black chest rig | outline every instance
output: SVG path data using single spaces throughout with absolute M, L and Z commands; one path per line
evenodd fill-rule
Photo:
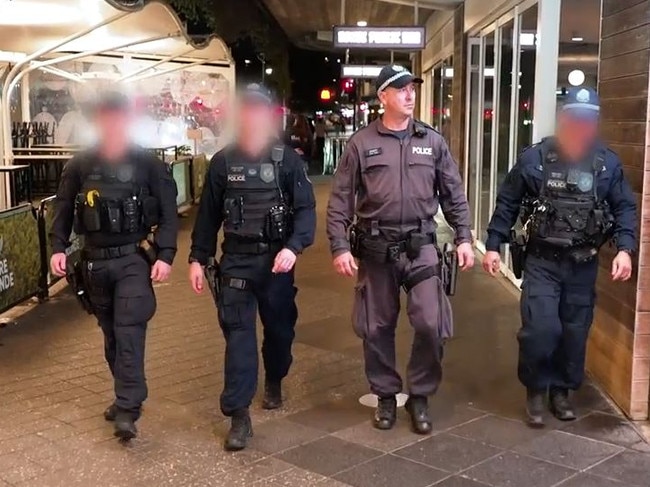
M 226 153 L 227 180 L 224 203 L 224 233 L 227 239 L 234 238 L 241 241 L 270 243 L 275 242 L 284 242 L 288 238 L 289 212 L 281 187 L 280 178 L 280 169 L 284 156 L 284 146 L 273 147 L 270 158 L 265 158 L 254 164 L 241 164 L 234 161 L 230 155 Z
M 556 151 L 546 147 L 542 152 L 543 181 L 539 197 L 532 204 L 532 213 L 528 220 L 528 228 L 530 241 L 535 244 L 557 249 L 586 249 L 593 258 L 613 227 L 613 219 L 606 202 L 600 200 L 598 194 L 598 178 L 604 168 L 605 152 L 599 149 L 593 157 L 580 164 L 565 164 L 559 161 Z
M 149 197 L 148 190 L 137 182 L 136 174 L 137 168 L 134 163 L 122 163 L 113 165 L 103 164 L 96 164 L 82 170 L 82 186 L 75 203 L 75 233 L 82 234 L 100 233 L 111 234 L 136 234 L 147 232 L 155 223 L 156 206 L 154 198 Z

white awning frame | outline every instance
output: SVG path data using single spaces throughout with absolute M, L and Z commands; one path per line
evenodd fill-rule
M 173 54 L 166 53 L 160 55 L 150 52 L 144 55 L 151 58 L 153 63 L 117 80 L 121 82 L 130 82 L 162 75 L 195 66 L 220 62 L 232 65 L 233 61 L 229 49 L 221 39 L 215 36 L 210 37 L 200 44 L 195 43 L 189 36 L 179 17 L 166 3 L 160 0 L 142 1 L 133 6 L 124 6 L 112 0 L 104 0 L 112 7 L 120 11 L 118 13 L 42 48 L 26 56 L 14 64 L 4 78 L 0 100 L 0 127 L 2 131 L 2 139 L 0 144 L 2 165 L 11 165 L 14 158 L 11 135 L 10 94 L 19 82 L 32 71 L 46 67 L 59 76 L 72 78 L 76 75 L 52 66 L 64 62 L 87 57 L 120 53 L 139 56 L 137 52 L 125 50 L 125 48 L 171 38 L 184 37 L 189 49 L 181 49 Z M 164 6 L 176 25 L 176 30 L 126 42 L 122 42 L 117 45 L 79 52 L 78 47 L 68 53 L 62 52 L 62 48 L 74 41 L 127 17 L 134 15 L 143 10 L 149 3 L 159 3 Z M 215 60 L 209 56 L 202 58 L 189 58 L 191 62 L 156 72 L 155 67 L 176 61 L 216 45 L 220 45 L 223 55 Z M 0 184 L 0 202 L 5 203 L 4 207 L 10 207 L 10 190 L 8 178 L 5 178 L 5 185 Z M 80 78 L 73 81 L 85 81 Z M 4 74 L 5 68 L 0 74 Z

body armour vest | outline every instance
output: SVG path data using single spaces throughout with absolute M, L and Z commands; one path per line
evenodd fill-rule
M 233 160 L 230 154 L 226 154 L 227 181 L 224 199 L 224 235 L 248 241 L 267 242 L 279 240 L 273 229 L 275 214 L 284 211 L 284 201 L 279 178 L 279 168 L 283 158 L 283 149 L 274 148 L 272 157 L 267 157 L 256 163 L 239 163 Z
M 579 164 L 568 164 L 560 162 L 557 154 L 552 148 L 542 152 L 543 160 L 542 166 L 544 174 L 540 196 L 534 207 L 531 223 L 531 240 L 557 247 L 566 248 L 590 245 L 595 237 L 601 233 L 603 213 L 597 194 L 598 176 L 604 166 L 605 156 L 604 152 L 599 150 L 591 157 Z
M 83 178 L 81 190 L 76 199 L 75 232 L 84 235 L 96 233 L 109 234 L 141 234 L 148 231 L 144 216 L 143 202 L 148 199 L 148 191 L 137 183 L 136 176 L 136 167 L 132 162 L 113 165 L 105 164 L 95 164 L 83 171 Z

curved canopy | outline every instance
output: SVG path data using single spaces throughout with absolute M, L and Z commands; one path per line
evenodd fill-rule
M 214 37 L 200 45 L 194 43 L 187 34 L 180 20 L 171 7 L 160 1 L 90 0 L 0 0 L 0 62 L 18 60 L 23 55 L 28 55 L 58 44 L 64 39 L 120 15 L 119 19 L 93 30 L 87 34 L 55 49 L 54 53 L 109 52 L 120 46 L 119 52 L 156 59 L 172 57 L 179 60 L 218 62 L 232 64 L 232 58 L 229 49 L 221 39 Z M 142 40 L 158 38 L 166 35 L 170 37 L 141 44 L 135 44 Z

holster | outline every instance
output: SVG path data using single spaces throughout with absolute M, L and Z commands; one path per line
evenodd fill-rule
M 441 278 L 446 296 L 452 296 L 456 293 L 458 270 L 458 256 L 456 251 L 451 243 L 445 243 L 443 247 L 441 259 L 440 258 L 441 266 Z
M 513 272 L 517 279 L 522 279 L 526 256 L 526 238 L 524 232 L 512 229 L 511 234 L 510 249 L 512 258 Z
M 157 260 L 158 250 L 157 245 L 152 241 L 148 239 L 144 239 L 146 240 L 141 241 L 139 246 L 143 254 L 146 258 L 149 263 L 153 266 Z
M 220 305 L 219 304 L 218 299 L 221 292 L 221 278 L 220 269 L 218 264 L 214 258 L 210 258 L 207 264 L 204 269 L 204 274 L 209 288 L 216 306 Z
M 80 259 L 72 263 L 68 262 L 67 266 L 66 279 L 83 309 L 89 314 L 94 314 L 94 310 L 88 293 L 87 284 L 83 267 L 83 263 Z

